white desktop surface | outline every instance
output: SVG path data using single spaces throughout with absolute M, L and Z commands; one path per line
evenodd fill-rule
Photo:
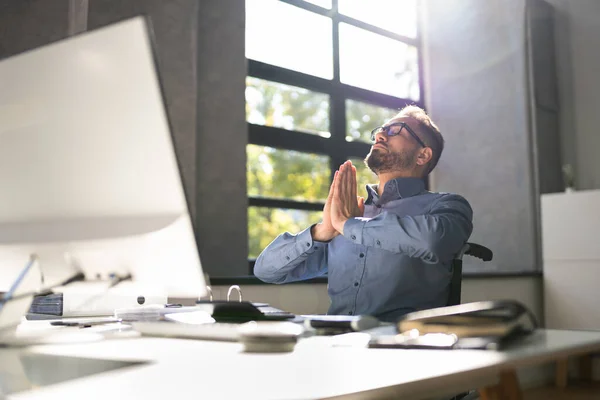
M 126 339 L 115 339 L 79 344 L 34 346 L 18 349 L 0 349 L 0 355 L 16 352 L 127 361 L 147 361 L 148 364 L 132 366 L 11 395 L 9 399 L 122 398 L 165 399 L 229 398 L 288 399 L 322 398 L 368 391 L 359 396 L 416 398 L 454 393 L 495 383 L 499 370 L 555 360 L 560 357 L 600 350 L 600 332 L 540 330 L 518 346 L 504 352 L 467 350 L 453 351 L 378 349 L 332 346 L 332 337 L 314 337 L 301 340 L 293 352 L 276 354 L 252 354 L 242 352 L 242 344 L 196 340 L 137 337 Z

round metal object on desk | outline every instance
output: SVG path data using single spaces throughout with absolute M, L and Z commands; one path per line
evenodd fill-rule
M 239 330 L 240 336 L 240 342 L 243 344 L 245 352 L 271 353 L 274 352 L 289 352 L 293 351 L 300 335 L 304 332 L 304 328 L 300 325 L 290 322 L 260 321 L 251 321 L 240 326 Z

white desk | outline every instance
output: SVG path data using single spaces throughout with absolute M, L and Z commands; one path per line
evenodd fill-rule
M 406 350 L 392 349 L 371 349 L 356 347 L 333 347 L 331 337 L 315 337 L 302 340 L 292 353 L 274 354 L 243 354 L 241 344 L 232 343 L 175 339 L 147 338 L 113 339 L 84 344 L 34 346 L 20 349 L 0 349 L 1 379 L 10 374 L 16 379 L 24 373 L 18 362 L 21 356 L 34 361 L 36 355 L 68 356 L 107 360 L 140 361 L 148 363 L 114 370 L 11 395 L 11 399 L 52 399 L 91 398 L 106 399 L 119 398 L 168 399 L 226 398 L 291 399 L 322 398 L 360 393 L 360 397 L 388 397 L 419 398 L 455 393 L 476 387 L 482 387 L 497 382 L 500 371 L 551 361 L 565 357 L 600 350 L 600 332 L 541 330 L 510 350 L 504 352 L 463 350 L 459 351 Z M 28 375 L 57 373 L 62 368 L 60 362 L 53 361 L 54 369 L 43 363 L 29 362 Z

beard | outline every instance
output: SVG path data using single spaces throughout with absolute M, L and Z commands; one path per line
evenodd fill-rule
M 364 161 L 367 167 L 376 174 L 399 171 L 409 169 L 415 165 L 416 151 L 405 150 L 398 152 L 387 151 L 377 148 L 375 149 L 371 149 L 370 153 L 367 155 Z

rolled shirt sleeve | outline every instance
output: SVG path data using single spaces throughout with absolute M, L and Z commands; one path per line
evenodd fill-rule
M 312 226 L 296 234 L 291 234 L 287 232 L 280 235 L 263 250 L 257 259 L 254 268 L 254 275 L 266 283 L 285 283 L 309 279 L 327 274 L 327 243 L 313 240 L 311 233 Z

